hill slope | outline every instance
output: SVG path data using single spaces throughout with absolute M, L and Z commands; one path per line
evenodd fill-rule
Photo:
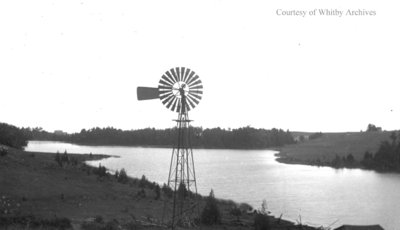
M 381 142 L 389 139 L 391 132 L 386 131 L 384 132 L 359 132 L 337 133 L 323 133 L 322 137 L 316 139 L 310 140 L 296 144 L 290 145 L 280 148 L 279 161 L 287 163 L 302 163 L 307 164 L 318 160 L 325 162 L 333 160 L 336 155 L 343 157 L 347 156 L 348 154 L 352 154 L 357 161 L 362 161 L 365 151 L 373 152 L 377 151 Z

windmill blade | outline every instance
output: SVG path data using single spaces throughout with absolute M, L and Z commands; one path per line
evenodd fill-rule
M 197 94 L 202 95 L 203 94 L 202 90 L 189 90 L 189 93 L 193 94 Z
M 202 97 L 201 96 L 196 94 L 191 94 L 190 92 L 190 95 L 198 99 L 199 100 L 201 100 Z
M 170 69 L 170 71 L 172 74 L 175 80 L 175 82 L 179 82 L 179 79 L 176 73 L 175 74 L 175 69 L 171 68 L 173 69 Z
M 179 103 L 180 99 L 176 98 L 174 98 L 174 101 L 171 108 L 172 111 L 176 112 L 175 108 L 176 108 L 177 103 Z
M 195 104 L 199 104 L 199 100 L 198 100 L 191 95 L 189 93 L 188 97 L 189 99 L 190 97 L 191 101 L 192 99 Z
M 178 78 L 179 81 L 183 81 L 182 80 L 180 69 L 179 67 L 176 67 L 176 71 Z
M 170 108 L 172 104 L 176 99 L 175 97 L 171 97 L 173 98 L 169 99 L 168 104 L 165 106 L 169 109 L 172 109 Z
M 193 77 L 194 74 L 195 76 L 195 72 L 194 71 L 190 71 L 190 73 L 185 82 L 188 84 L 190 80 L 191 81 Z
M 173 96 L 173 93 L 169 91 L 161 93 L 160 94 L 159 96 L 162 101 L 166 98 Z
M 168 108 L 170 107 L 167 107 L 167 103 L 172 103 L 173 99 L 174 99 L 173 96 L 174 95 L 172 95 L 168 96 L 165 100 L 162 100 L 162 103 Z
M 158 88 L 146 87 L 137 87 L 137 99 L 140 100 L 146 100 L 155 99 L 159 98 L 159 90 Z
M 199 79 L 199 77 L 200 76 L 196 75 L 195 76 L 188 80 L 187 84 L 189 85 L 193 84 L 191 83 Z
M 186 69 L 185 67 L 181 67 L 181 81 L 184 81 Z
M 203 86 L 202 85 L 199 85 L 195 86 L 189 88 L 191 89 L 203 89 Z
M 192 109 L 193 108 L 195 107 L 195 105 L 189 97 L 185 98 L 187 99 L 187 102 L 189 102 L 189 103 Z M 187 104 L 188 106 L 188 103 L 186 103 Z
M 191 71 L 189 68 L 186 68 L 186 71 L 184 75 L 183 82 L 186 82 L 189 74 Z M 183 69 L 185 68 L 183 67 L 182 67 Z
M 171 80 L 168 76 L 164 75 L 163 75 L 161 79 L 162 79 L 169 83 L 169 85 L 173 85 L 174 84 L 173 80 Z
M 202 83 L 200 79 L 199 79 L 196 81 L 192 82 L 189 84 L 190 88 L 196 86 L 203 84 Z
M 176 82 L 176 80 L 171 74 L 168 70 L 166 73 L 165 73 L 170 80 L 174 83 Z
M 159 85 L 170 86 L 170 88 L 173 84 L 168 83 L 170 82 L 165 81 L 162 79 L 159 81 Z

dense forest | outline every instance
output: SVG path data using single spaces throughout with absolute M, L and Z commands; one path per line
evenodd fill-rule
M 81 132 L 72 134 L 64 134 L 50 133 L 39 128 L 27 128 L 23 129 L 24 133 L 32 140 L 50 140 L 61 141 L 80 144 L 97 145 L 117 145 L 140 146 L 170 146 L 175 144 L 177 132 L 176 128 L 168 129 L 158 129 L 150 128 L 135 130 L 125 130 L 117 129 L 112 127 L 102 128 L 97 127 L 88 130 L 82 129 Z M 258 149 L 284 145 L 294 143 L 294 139 L 289 131 L 284 131 L 280 129 L 264 130 L 266 129 L 257 129 L 250 127 L 246 127 L 235 129 L 223 129 L 219 128 L 205 129 L 198 127 L 191 127 L 189 131 L 191 138 L 192 146 L 200 148 L 217 148 L 240 149 Z
M 26 132 L 12 125 L 11 125 L 4 123 L 0 123 L 0 144 L 3 145 L 9 146 L 14 148 L 21 149 L 25 146 L 26 146 L 28 139 L 28 135 L 27 137 Z

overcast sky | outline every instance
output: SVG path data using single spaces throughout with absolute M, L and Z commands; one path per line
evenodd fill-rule
M 190 114 L 195 126 L 234 128 L 249 125 L 258 128 L 281 128 L 296 131 L 354 131 L 365 130 L 369 122 L 388 130 L 400 129 L 399 57 L 400 51 L 399 22 L 400 18 L 396 1 L 369 1 L 363 0 L 347 1 L 235 1 L 229 0 L 207 1 L 153 1 L 78 1 L 70 0 L 66 1 L 0 1 L 0 121 L 19 126 L 41 127 L 50 131 L 59 129 L 70 132 L 79 131 L 83 128 L 114 126 L 123 129 L 136 129 L 148 127 L 164 128 L 173 126 L 177 115 L 164 107 L 160 100 L 146 101 L 136 101 L 136 86 L 156 87 L 163 73 L 173 67 L 182 66 L 190 68 L 200 76 L 204 86 L 204 95 L 202 101 Z M 308 15 L 315 9 L 349 10 L 373 11 L 377 15 L 347 15 L 337 16 Z M 306 16 L 277 15 L 291 10 L 306 11 Z

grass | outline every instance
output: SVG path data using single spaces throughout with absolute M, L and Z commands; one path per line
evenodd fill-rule
M 68 155 L 77 159 L 77 164 L 60 166 L 55 160 L 55 154 L 45 153 L 33 153 L 10 149 L 7 155 L 0 157 L 0 219 L 5 222 L 11 219 L 34 220 L 38 223 L 53 224 L 63 224 L 66 217 L 69 220 L 73 229 L 140 229 L 144 227 L 148 229 L 166 229 L 156 226 L 162 218 L 164 203 L 167 198 L 161 194 L 161 199 L 155 200 L 156 194 L 154 190 L 147 187 L 143 189 L 146 195 L 145 197 L 141 196 L 142 190 L 139 186 L 139 179 L 129 178 L 127 183 L 119 183 L 113 175 L 101 178 L 93 173 L 93 169 L 83 163 L 83 161 L 100 159 L 108 156 L 102 155 Z M 222 224 L 214 226 L 203 226 L 202 229 L 253 229 L 254 216 L 250 214 L 242 214 L 240 223 L 235 216 L 229 215 L 235 202 L 219 200 L 219 206 L 223 216 Z M 287 221 L 281 220 L 280 224 L 274 224 L 273 229 L 295 229 L 294 224 Z M 24 226 L 14 225 L 8 229 L 18 229 Z M 271 217 L 271 224 L 276 222 L 275 218 Z M 201 211 L 205 199 L 200 204 Z
M 358 132 L 336 133 L 323 133 L 322 137 L 292 145 L 288 145 L 279 149 L 280 153 L 280 157 L 279 161 L 287 163 L 303 163 L 305 164 L 319 160 L 323 162 L 332 161 L 336 155 L 342 157 L 352 154 L 357 161 L 362 160 L 365 152 L 368 151 L 374 153 L 378 150 L 380 143 L 385 140 L 389 140 L 390 132 L 387 131 L 383 132 Z

